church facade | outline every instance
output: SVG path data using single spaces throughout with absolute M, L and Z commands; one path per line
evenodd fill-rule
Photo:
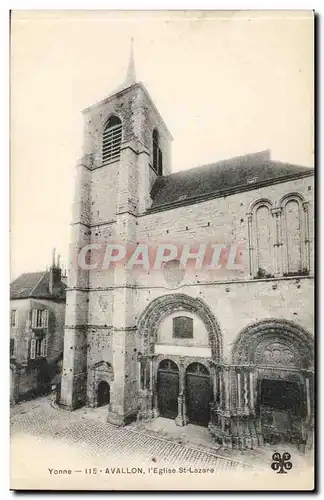
M 70 410 L 86 404 L 92 407 L 107 404 L 107 421 L 119 425 L 125 425 L 135 419 L 171 418 L 177 425 L 186 426 L 189 422 L 208 427 L 218 445 L 243 449 L 261 446 L 266 442 L 288 441 L 299 446 L 312 446 L 314 403 L 314 329 L 313 325 L 314 247 L 314 169 L 272 161 L 268 150 L 172 174 L 171 169 L 171 134 L 143 84 L 136 82 L 131 61 L 128 77 L 122 87 L 102 101 L 84 110 L 84 152 L 78 163 L 71 230 L 69 276 L 67 294 L 63 366 L 60 406 Z M 163 245 L 162 264 L 158 270 L 154 266 L 97 265 L 101 249 L 115 244 L 133 249 L 144 244 L 153 254 L 158 245 Z M 240 249 L 233 262 L 241 262 L 237 266 L 219 265 L 215 269 L 198 263 L 196 258 L 201 248 L 221 245 L 228 265 L 230 247 Z M 80 265 L 77 257 L 84 248 L 89 248 L 86 266 Z M 172 255 L 165 250 L 168 245 L 179 249 L 179 254 Z

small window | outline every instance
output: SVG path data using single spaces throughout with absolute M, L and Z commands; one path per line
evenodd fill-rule
M 17 317 L 16 313 L 17 311 L 13 309 L 12 311 L 11 309 L 11 327 L 13 327 L 17 326 L 17 322 L 16 315 Z
M 32 312 L 32 328 L 47 328 L 48 326 L 48 310 L 34 309 Z
M 193 337 L 193 321 L 191 318 L 184 316 L 180 316 L 173 319 L 173 338 L 186 339 L 192 339 Z
M 103 135 L 102 148 L 102 162 L 106 163 L 110 161 L 119 159 L 120 155 L 122 136 L 122 124 L 120 119 L 115 116 L 111 116 L 108 121 L 104 129 Z
M 30 358 L 33 359 L 40 357 L 46 357 L 47 355 L 47 339 L 48 338 L 44 337 L 43 338 L 39 337 L 40 338 L 35 338 L 31 340 L 31 347 Z
M 38 327 L 42 327 L 42 315 L 43 311 L 39 310 L 36 310 L 36 325 L 34 326 Z
M 36 339 L 35 342 L 35 357 L 39 357 L 41 356 L 42 348 L 41 350 L 42 344 L 42 340 L 40 339 Z
M 15 353 L 15 339 L 11 338 L 10 339 L 10 357 L 14 357 Z
M 155 128 L 152 135 L 153 145 L 153 168 L 158 175 L 162 177 L 163 171 L 163 157 L 162 152 L 159 146 L 159 136 L 158 132 Z

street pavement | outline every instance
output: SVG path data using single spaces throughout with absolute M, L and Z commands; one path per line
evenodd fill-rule
M 292 451 L 293 469 L 287 474 L 278 476 L 271 468 L 271 459 L 274 449 L 261 450 L 248 462 L 246 454 L 242 455 L 245 464 L 230 455 L 224 456 L 216 455 L 223 450 L 214 452 L 196 448 L 167 439 L 157 433 L 150 434 L 129 426 L 123 428 L 112 425 L 105 421 L 106 408 L 91 409 L 83 408 L 70 412 L 56 407 L 51 397 L 45 397 L 15 405 L 11 409 L 10 421 L 11 433 L 11 488 L 18 490 L 22 489 L 71 490 L 191 490 L 280 489 L 311 488 L 313 483 L 313 467 Z M 258 463 L 263 452 L 264 458 L 262 466 Z M 254 466 L 247 468 L 247 463 Z
M 112 457 L 116 460 L 131 459 L 135 463 L 142 463 L 174 466 L 210 467 L 219 470 L 226 470 L 230 469 L 241 470 L 243 467 L 239 462 L 176 443 L 124 427 L 117 427 L 94 417 L 96 410 L 87 410 L 81 409 L 71 412 L 54 407 L 50 398 L 46 397 L 16 405 L 11 410 L 11 437 L 23 434 L 34 436 L 44 441 L 51 439 L 57 440 L 66 444 L 77 446 L 83 455 L 108 457 Z

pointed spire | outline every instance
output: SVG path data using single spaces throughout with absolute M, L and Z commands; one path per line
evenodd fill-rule
M 55 265 L 55 256 L 56 250 L 57 249 L 53 248 L 52 255 L 52 266 L 54 269 Z
M 131 37 L 130 57 L 129 60 L 127 73 L 126 78 L 124 83 L 124 87 L 126 88 L 136 83 L 136 75 L 135 64 L 133 46 L 133 37 Z
M 60 254 L 58 254 L 57 261 L 57 268 L 60 268 Z
M 136 77 L 135 64 L 133 46 L 133 37 L 131 37 L 130 51 L 130 55 L 129 59 L 127 72 L 126 77 L 123 83 L 116 88 L 113 92 L 109 94 L 111 96 L 119 92 L 128 88 L 136 83 Z

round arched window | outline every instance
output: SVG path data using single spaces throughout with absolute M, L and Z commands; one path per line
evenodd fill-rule
M 108 120 L 105 126 L 103 134 L 102 149 L 102 162 L 106 163 L 113 160 L 119 159 L 120 155 L 121 144 L 122 138 L 122 123 L 120 119 L 115 116 L 111 116 Z

